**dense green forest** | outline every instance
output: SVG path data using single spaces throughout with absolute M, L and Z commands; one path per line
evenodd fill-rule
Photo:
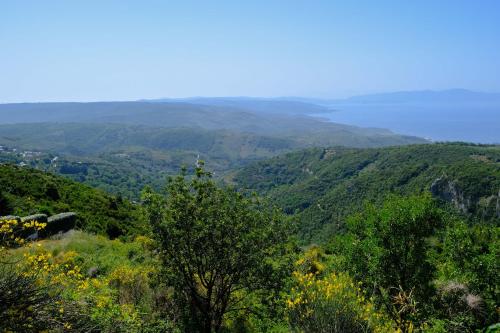
M 375 146 L 423 142 L 421 139 L 394 135 L 379 131 L 338 128 L 313 133 L 305 132 L 298 136 L 279 132 L 267 131 L 263 134 L 229 130 L 210 130 L 199 127 L 179 128 L 137 126 L 123 124 L 53 123 L 0 125 L 0 147 L 0 162 L 23 163 L 41 170 L 53 172 L 121 196 L 137 200 L 142 189 L 147 184 L 159 190 L 163 185 L 166 177 L 177 173 L 181 166 L 186 165 L 192 168 L 198 158 L 207 161 L 207 168 L 221 178 L 236 168 L 264 159 L 296 149 L 310 147 L 316 144 L 339 144 L 358 147 Z M 321 122 L 314 120 L 319 126 L 323 126 Z
M 363 209 L 366 202 L 381 203 L 388 194 L 409 195 L 431 191 L 436 198 L 454 208 L 468 219 L 487 221 L 497 224 L 500 220 L 500 147 L 463 144 L 437 143 L 439 144 L 416 145 L 375 149 L 353 149 L 340 147 L 328 148 L 315 148 L 291 153 L 253 164 L 236 173 L 233 180 L 239 188 L 255 191 L 269 197 L 288 214 L 294 214 L 299 220 L 300 237 L 307 243 L 314 241 L 324 241 L 339 231 L 345 229 L 345 221 L 346 217 Z
M 59 213 L 70 212 L 77 212 L 76 223 L 78 228 L 88 231 L 115 237 L 144 232 L 138 207 L 124 199 L 67 179 L 37 170 L 9 165 L 0 165 L 0 216 L 6 215 L 25 216 L 36 214 L 54 215 Z
M 0 141 L 6 148 L 0 154 L 0 162 L 25 163 L 30 166 L 41 170 L 53 172 L 107 191 L 137 200 L 143 187 L 147 184 L 159 189 L 163 186 L 167 176 L 177 173 L 184 164 L 193 168 L 198 158 L 207 161 L 212 171 L 221 176 L 228 171 L 260 159 L 271 157 L 304 145 L 289 139 L 270 137 L 226 131 L 213 131 L 189 128 L 179 129 L 153 128 L 137 126 L 86 124 L 39 124 L 33 125 L 0 126 L 3 135 Z

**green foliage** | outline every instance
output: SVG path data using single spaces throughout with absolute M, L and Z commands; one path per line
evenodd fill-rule
M 0 216 L 3 216 L 8 215 L 12 213 L 12 209 L 11 204 L 7 197 L 5 195 L 3 191 L 0 191 Z
M 124 242 L 117 240 L 110 240 L 103 236 L 97 236 L 75 231 L 64 235 L 56 239 L 38 241 L 32 246 L 9 251 L 5 259 L 18 264 L 6 275 L 10 280 L 4 279 L 0 269 L 0 297 L 7 310 L 0 315 L 10 316 L 13 312 L 16 316 L 10 321 L 4 321 L 7 329 L 17 328 L 16 324 L 23 323 L 20 316 L 36 319 L 31 330 L 14 330 L 18 331 L 39 331 L 43 327 L 51 332 L 67 331 L 72 332 L 174 332 L 174 324 L 166 319 L 170 316 L 171 296 L 167 288 L 156 280 L 158 262 L 149 250 L 150 240 L 141 235 L 133 242 Z M 12 310 L 29 301 L 37 303 L 33 311 L 27 310 L 29 306 L 24 306 L 21 312 Z M 19 297 L 5 298 L 1 290 L 9 291 L 9 287 L 15 289 L 5 294 Z M 5 265 L 1 261 L 0 268 L 4 269 Z M 17 283 L 14 288 L 9 280 Z
M 436 180 L 441 186 L 435 186 L 434 196 L 445 206 L 455 209 L 471 220 L 483 220 L 498 224 L 500 213 L 497 206 L 500 184 L 500 148 L 496 146 L 483 146 L 460 144 L 435 144 L 369 149 L 353 149 L 338 147 L 325 149 L 313 148 L 276 157 L 270 160 L 256 163 L 244 168 L 234 176 L 234 180 L 239 187 L 268 196 L 287 213 L 296 215 L 299 220 L 299 234 L 304 243 L 328 241 L 335 233 L 345 231 L 345 221 L 347 216 L 363 210 L 365 201 L 381 204 L 388 194 L 411 195 L 429 191 Z
M 486 322 L 495 322 L 500 320 L 497 310 L 500 294 L 499 261 L 500 255 L 500 227 L 483 224 L 478 224 L 470 226 L 462 222 L 451 224 L 440 236 L 440 245 L 434 254 L 439 264 L 438 269 L 440 284 L 440 296 L 446 303 L 446 297 L 450 297 L 451 290 L 458 294 L 461 311 L 453 310 L 447 315 L 450 317 L 461 315 L 468 317 L 471 322 L 472 327 L 480 327 Z
M 27 236 L 35 232 L 39 232 L 45 229 L 46 223 L 30 220 L 20 221 L 20 219 L 1 219 L 0 224 L 0 330 L 7 332 L 38 332 L 48 330 L 56 331 L 71 330 L 75 332 L 95 332 L 87 307 L 81 304 L 64 298 L 62 288 L 39 276 L 43 272 L 41 268 L 46 269 L 44 256 L 29 258 L 25 256 L 20 260 L 11 255 L 14 249 L 25 250 L 30 243 Z M 37 263 L 31 266 L 27 263 Z
M 429 291 L 424 290 L 432 279 L 433 267 L 429 265 L 427 258 L 428 243 L 427 238 L 433 235 L 434 231 L 444 224 L 442 215 L 436 208 L 429 195 L 420 197 L 414 196 L 405 198 L 397 197 L 392 197 L 385 201 L 383 207 L 379 209 L 370 205 L 363 213 L 352 216 L 348 221 L 348 232 L 347 236 L 352 246 L 347 249 L 347 261 L 356 277 L 367 285 L 385 289 L 398 288 L 409 291 L 418 287 L 418 299 L 422 300 L 429 296 Z
M 389 315 L 401 332 L 420 330 L 427 332 L 474 332 L 498 321 L 498 259 L 499 255 L 498 226 L 478 222 L 468 225 L 439 208 L 429 194 L 418 196 L 400 197 L 391 195 L 381 206 L 367 205 L 364 211 L 348 218 L 348 233 L 334 237 L 325 256 L 331 256 L 324 270 L 346 270 L 370 292 L 379 308 Z M 325 258 L 319 262 L 325 264 Z
M 388 332 L 393 331 L 390 321 L 381 314 L 376 311 L 370 300 L 366 299 L 362 291 L 346 273 L 331 273 L 321 277 L 313 273 L 304 273 L 294 272 L 295 283 L 287 300 L 287 315 L 293 332 L 339 333 L 348 332 L 356 333 L 369 332 Z
M 499 297 L 499 276 L 495 272 L 498 268 L 498 259 L 500 255 L 500 227 L 491 226 L 484 224 L 478 224 L 471 226 L 461 222 L 449 226 L 443 234 L 441 258 L 447 259 L 441 269 L 443 275 L 450 279 L 460 279 L 461 281 L 475 286 L 477 292 L 488 292 L 493 300 Z
M 166 197 L 145 190 L 146 215 L 123 197 L 133 198 L 146 183 L 159 190 L 164 178 L 184 163 L 194 165 L 197 155 L 208 158 L 219 179 L 229 180 L 230 169 L 299 147 L 338 140 L 328 127 L 308 139 L 306 134 L 293 138 L 283 132 L 275 136 L 192 129 L 164 129 L 117 125 L 39 125 L 51 132 L 33 131 L 34 125 L 3 127 L 9 140 L 27 135 L 16 142 L 25 147 L 41 142 L 43 149 L 66 153 L 54 163 L 49 152 L 28 160 L 29 165 L 123 195 L 112 196 L 63 178 L 27 168 L 0 165 L 0 214 L 28 215 L 37 213 L 54 214 L 71 211 L 78 212 L 77 226 L 87 231 L 132 240 L 136 234 L 150 234 L 144 215 L 150 220 L 156 242 L 142 236 L 128 243 L 76 231 L 37 243 L 37 248 L 9 250 L 10 259 L 21 264 L 24 270 L 0 266 L 0 329 L 28 330 L 63 329 L 66 322 L 75 332 L 81 328 L 106 332 L 142 332 L 185 331 L 270 332 L 300 331 L 391 331 L 391 324 L 404 332 L 474 332 L 498 321 L 499 196 L 500 180 L 500 147 L 463 144 L 434 144 L 379 149 L 315 148 L 293 153 L 248 166 L 235 175 L 234 180 L 246 190 L 258 190 L 298 220 L 302 242 L 330 241 L 328 248 L 309 246 L 297 263 L 298 272 L 290 276 L 295 247 L 288 239 L 292 231 L 286 217 L 263 201 L 233 189 L 218 187 L 207 172 L 193 166 L 194 178 L 185 173 L 169 181 Z M 0 161 L 18 163 L 26 158 L 16 153 L 0 154 Z M 21 317 L 36 318 L 37 326 L 14 326 Z M 40 312 L 13 311 L 8 309 L 29 309 L 29 299 L 40 305 Z M 359 140 L 358 133 L 347 138 L 357 146 L 365 145 L 370 136 Z M 18 237 L 3 239 L 20 245 Z M 459 212 L 466 222 L 457 221 Z M 64 311 L 53 304 L 64 304 Z
M 434 293 L 432 282 L 435 270 L 428 258 L 429 243 L 428 238 L 433 235 L 435 230 L 444 225 L 443 215 L 437 208 L 429 195 L 403 198 L 399 197 L 392 197 L 386 200 L 382 208 L 378 209 L 372 206 L 368 206 L 365 212 L 352 216 L 348 222 L 348 233 L 345 240 L 342 244 L 345 248 L 346 264 L 349 270 L 358 281 L 362 281 L 367 288 L 373 289 L 399 327 L 406 327 L 408 322 L 417 320 L 418 312 L 426 309 L 418 308 L 412 309 L 413 305 L 425 304 Z M 405 306 L 412 310 L 405 312 L 400 309 Z
M 77 212 L 77 227 L 92 232 L 107 234 L 113 237 L 143 232 L 144 230 L 137 207 L 124 200 L 119 201 L 114 197 L 103 192 L 61 177 L 35 170 L 7 165 L 0 165 L 0 186 L 3 190 L 4 196 L 9 203 L 12 213 L 22 216 L 40 213 L 51 215 L 71 211 Z
M 0 331 L 5 332 L 30 332 L 53 331 L 96 332 L 94 324 L 86 308 L 77 303 L 65 300 L 61 296 L 61 291 L 55 287 L 47 284 L 40 284 L 36 276 L 18 269 L 12 264 L 0 263 Z
M 182 165 L 194 165 L 198 155 L 207 162 L 207 167 L 220 178 L 235 169 L 253 162 L 297 149 L 319 145 L 341 144 L 362 147 L 424 142 L 420 139 L 390 134 L 380 130 L 384 135 L 374 131 L 319 121 L 314 118 L 281 117 L 260 115 L 253 118 L 244 112 L 244 117 L 236 111 L 227 114 L 232 120 L 221 118 L 218 113 L 203 114 L 204 121 L 185 113 L 179 115 L 175 109 L 176 116 L 183 118 L 188 117 L 190 121 L 177 123 L 173 116 L 164 121 L 152 122 L 154 126 L 161 124 L 166 127 L 131 126 L 126 124 L 50 123 L 0 125 L 0 144 L 13 148 L 17 148 L 17 152 L 7 150 L 0 153 L 0 163 L 25 163 L 34 168 L 60 174 L 72 179 L 132 199 L 137 199 L 143 187 L 147 184 L 158 190 L 162 187 L 167 176 L 176 174 Z M 35 154 L 24 154 L 23 150 L 42 151 Z M 204 126 L 217 120 L 213 126 Z M 152 106 L 149 102 L 145 107 Z
M 184 307 L 189 315 L 185 328 L 189 331 L 211 332 L 220 330 L 226 315 L 238 311 L 256 311 L 247 300 L 252 297 L 272 298 L 282 287 L 283 278 L 289 274 L 290 261 L 286 260 L 288 231 L 286 222 L 279 212 L 266 206 L 255 198 L 246 198 L 232 189 L 217 187 L 208 173 L 197 167 L 195 177 L 188 181 L 183 173 L 168 183 L 166 199 L 149 191 L 144 194 L 144 199 L 148 209 L 148 215 L 153 226 L 153 233 L 158 241 L 166 282 L 175 288 L 178 303 Z

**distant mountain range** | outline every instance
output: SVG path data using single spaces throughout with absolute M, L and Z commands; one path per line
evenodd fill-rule
M 329 109 L 333 112 L 321 114 L 323 117 L 333 122 L 365 127 L 386 128 L 398 133 L 428 138 L 434 141 L 463 141 L 479 143 L 500 143 L 500 94 L 479 92 L 462 89 L 453 89 L 441 91 L 406 91 L 356 96 L 344 99 L 292 99 L 301 102 L 315 103 Z
M 307 115 L 328 112 L 327 108 L 311 104 L 285 101 L 273 101 L 225 99 L 206 99 L 203 104 L 195 104 L 191 101 L 151 102 L 107 102 L 85 103 L 34 103 L 0 104 L 0 124 L 33 123 L 111 123 L 127 125 L 138 125 L 168 128 L 198 128 L 206 130 L 224 130 L 276 137 L 284 137 L 317 145 L 341 144 L 351 146 L 374 146 L 423 142 L 422 139 L 397 135 L 385 129 L 366 128 L 332 123 Z
M 317 113 L 326 112 L 325 108 L 333 104 L 358 103 L 445 103 L 453 104 L 456 103 L 500 103 L 500 93 L 494 93 L 473 91 L 465 89 L 450 89 L 446 90 L 433 90 L 401 91 L 382 93 L 356 95 L 351 97 L 338 99 L 326 98 L 314 98 L 293 96 L 269 98 L 251 97 L 197 97 L 181 98 L 177 99 L 173 98 L 166 98 L 147 100 L 140 100 L 145 102 L 162 103 L 187 102 L 197 104 L 227 106 L 257 110 L 258 109 L 265 112 L 278 112 L 286 110 L 287 113 L 294 112 L 303 114 L 308 113 Z
M 304 139 L 317 145 L 344 144 L 357 147 L 407 143 L 419 137 L 440 141 L 467 141 L 485 143 L 500 143 L 500 94 L 479 92 L 462 89 L 440 91 L 409 91 L 355 96 L 344 99 L 324 99 L 293 97 L 261 98 L 247 97 L 196 97 L 177 99 L 162 99 L 122 102 L 64 103 L 32 103 L 0 104 L 0 124 L 52 122 L 93 123 L 115 123 L 174 128 L 185 127 L 209 130 L 228 130 L 268 136 L 283 136 Z M 397 138 L 393 132 L 404 134 L 404 140 L 397 139 L 391 143 L 388 137 Z M 338 140 L 339 136 L 343 138 L 363 138 L 360 140 Z M 379 141 L 384 136 L 384 143 Z
M 346 99 L 336 100 L 330 100 L 328 104 L 345 103 L 423 103 L 444 103 L 448 104 L 463 103 L 500 103 L 500 93 L 491 93 L 477 92 L 464 89 L 450 89 L 452 90 L 435 91 L 431 90 L 415 91 L 402 91 L 398 92 L 374 94 L 355 96 Z
M 422 104 L 437 103 L 441 104 L 444 103 L 449 104 L 472 103 L 484 104 L 487 103 L 500 103 L 500 93 L 494 93 L 480 92 L 463 89 L 450 89 L 441 91 L 431 90 L 409 91 L 402 91 L 382 93 L 358 95 L 346 98 L 338 99 L 304 98 L 306 97 L 286 97 L 276 98 L 279 100 L 293 101 L 299 103 L 307 103 L 314 104 L 325 107 L 341 104 L 364 103 L 375 103 L 390 104 L 411 103 Z
M 279 114 L 316 114 L 326 112 L 330 111 L 329 110 L 312 99 L 308 101 L 306 98 L 304 101 L 282 98 L 269 98 L 247 97 L 192 97 L 188 98 L 174 99 L 163 98 L 165 99 L 142 100 L 143 102 L 160 103 L 190 103 L 192 104 L 234 108 L 240 110 L 249 110 L 253 112 L 257 112 Z

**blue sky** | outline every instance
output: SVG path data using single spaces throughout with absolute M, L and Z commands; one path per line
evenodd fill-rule
M 45 1 L 0 0 L 0 102 L 126 100 L 145 98 L 203 96 L 289 96 L 340 97 L 358 94 L 402 90 L 461 88 L 496 92 L 500 91 L 500 1 L 493 0 L 387 1 L 212 1 Z

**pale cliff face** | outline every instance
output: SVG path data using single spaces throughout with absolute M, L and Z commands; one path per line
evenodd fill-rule
M 500 192 L 483 197 L 473 200 L 465 195 L 455 180 L 451 179 L 444 175 L 442 177 L 438 178 L 431 184 L 430 189 L 433 196 L 437 198 L 452 204 L 459 211 L 464 214 L 469 214 L 476 212 L 485 218 L 500 217 Z

